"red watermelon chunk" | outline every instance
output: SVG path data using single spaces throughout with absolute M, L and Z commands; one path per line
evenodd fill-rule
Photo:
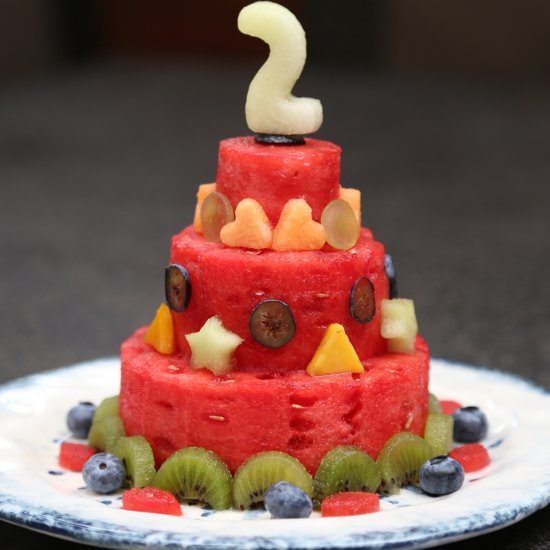
M 224 139 L 220 144 L 216 185 L 216 190 L 224 194 L 228 197 L 234 209 L 243 198 L 255 198 L 262 206 L 274 226 L 277 222 L 280 214 L 287 201 L 294 198 L 304 198 L 312 209 L 314 219 L 318 221 L 324 208 L 330 201 L 339 197 L 341 148 L 333 143 L 307 138 L 305 145 L 283 146 L 257 144 L 253 136 Z
M 355 445 L 376 458 L 384 444 L 395 433 L 406 430 L 422 435 L 427 414 L 429 361 L 428 348 L 419 337 L 414 354 L 384 354 L 364 361 L 365 372 L 361 374 L 340 374 L 312 377 L 303 371 L 293 371 L 282 374 L 271 374 L 267 369 L 257 373 L 234 372 L 218 377 L 206 369 L 192 369 L 185 355 L 163 356 L 142 341 L 146 329 L 142 329 L 123 344 L 120 410 L 128 435 L 144 435 L 151 444 L 158 465 L 178 449 L 189 446 L 199 446 L 215 451 L 233 472 L 250 456 L 263 451 L 276 450 L 286 452 L 298 459 L 313 474 L 325 453 L 340 444 Z
M 378 512 L 380 509 L 380 500 L 379 495 L 373 493 L 363 492 L 344 492 L 334 494 L 324 499 L 321 504 L 321 515 L 324 517 L 331 517 L 357 515 Z
M 155 513 L 180 516 L 183 515 L 181 507 L 176 498 L 173 494 L 167 491 L 151 487 L 146 487 L 142 488 L 133 488 L 127 491 L 122 494 L 122 509 L 132 511 Z
M 466 473 L 477 471 L 482 469 L 490 464 L 490 457 L 488 451 L 482 444 L 476 443 L 472 443 L 470 444 L 466 444 L 451 450 L 449 456 L 460 463 Z
M 90 457 L 96 454 L 96 450 L 84 444 L 69 442 L 63 442 L 60 447 L 60 452 L 58 462 L 61 467 L 73 471 L 78 472 L 82 471 L 84 465 Z
M 172 243 L 171 262 L 183 265 L 188 271 L 192 287 L 191 301 L 183 313 L 172 312 L 178 349 L 186 353 L 191 354 L 184 335 L 199 331 L 208 318 L 217 314 L 225 327 L 245 340 L 236 350 L 234 369 L 273 375 L 295 370 L 305 370 L 330 323 L 341 323 L 360 358 L 365 359 L 385 352 L 387 345 L 380 333 L 381 314 L 379 306 L 373 319 L 367 323 L 359 323 L 352 318 L 349 309 L 350 290 L 359 276 L 367 276 L 374 286 L 376 304 L 388 296 L 389 289 L 384 267 L 384 247 L 373 239 L 369 230 L 362 229 L 360 239 L 351 252 L 326 248 L 320 251 L 286 252 L 263 251 L 257 254 L 238 248 L 228 248 L 221 244 L 207 242 L 190 227 L 174 237 Z M 290 307 L 296 324 L 296 332 L 292 340 L 280 348 L 269 349 L 254 340 L 249 332 L 249 319 L 256 305 L 267 299 L 281 300 Z

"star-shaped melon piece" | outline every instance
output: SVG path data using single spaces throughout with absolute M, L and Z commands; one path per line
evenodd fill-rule
M 236 349 L 243 341 L 238 335 L 226 329 L 222 323 L 218 316 L 213 316 L 206 321 L 199 332 L 189 334 L 185 336 L 191 348 L 191 366 L 196 369 L 201 368 L 207 368 L 217 375 L 227 372 L 231 367 L 231 361 L 233 354 Z
M 326 241 L 326 232 L 322 225 L 312 219 L 312 209 L 304 199 L 291 199 L 285 204 L 273 233 L 273 241 L 272 248 L 277 251 L 285 251 L 318 250 L 323 247 Z
M 330 374 L 345 373 L 360 373 L 364 372 L 364 368 L 357 354 L 346 333 L 344 328 L 341 324 L 333 323 L 328 326 L 319 345 L 306 369 L 308 373 L 313 376 Z
M 175 341 L 173 323 L 170 310 L 166 304 L 162 303 L 158 309 L 154 318 L 144 338 L 144 342 L 155 348 L 159 353 L 167 355 L 173 354 L 175 350 Z
M 255 199 L 245 198 L 239 202 L 235 210 L 235 220 L 223 226 L 220 233 L 221 241 L 226 245 L 232 247 L 240 247 L 260 250 L 272 247 L 273 233 L 271 224 L 262 206 Z
M 193 223 L 195 231 L 202 234 L 201 210 L 202 204 L 208 195 L 209 195 L 216 190 L 216 182 L 213 183 L 203 184 L 199 185 L 197 193 L 197 200 L 194 217 L 194 221 Z
M 415 342 L 418 331 L 418 326 L 415 311 L 414 302 L 409 299 L 381 300 L 381 311 L 382 315 L 381 334 L 384 338 L 388 340 L 388 351 L 400 353 L 413 353 L 415 349 Z
M 359 189 L 351 188 L 345 188 L 341 187 L 339 197 L 349 203 L 357 219 L 359 226 L 361 226 L 361 192 Z

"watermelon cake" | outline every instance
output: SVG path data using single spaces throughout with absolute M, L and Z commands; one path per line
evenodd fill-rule
M 138 329 L 122 346 L 119 412 L 127 435 L 141 435 L 151 444 L 157 468 L 179 449 L 201 447 L 217 454 L 233 474 L 248 458 L 265 451 L 284 452 L 299 460 L 312 475 L 328 451 L 342 445 L 353 445 L 376 459 L 386 442 L 403 430 L 423 436 L 428 410 L 429 350 L 417 332 L 413 301 L 397 297 L 391 260 L 370 229 L 361 228 L 360 191 L 340 184 L 341 147 L 329 142 L 305 137 L 321 125 L 318 100 L 292 97 L 289 90 L 300 73 L 302 35 L 297 30 L 287 67 L 299 66 L 294 79 L 289 77 L 285 94 L 265 93 L 265 82 L 278 89 L 273 79 L 260 78 L 262 71 L 279 70 L 270 60 L 280 54 L 281 32 L 287 44 L 296 26 L 280 32 L 279 11 L 274 10 L 274 26 L 257 31 L 246 7 L 238 21 L 242 31 L 265 39 L 271 46 L 271 57 L 251 85 L 247 101 L 247 120 L 254 135 L 223 140 L 220 145 L 216 181 L 199 186 L 195 221 L 173 237 L 164 282 L 166 298 L 150 326 Z

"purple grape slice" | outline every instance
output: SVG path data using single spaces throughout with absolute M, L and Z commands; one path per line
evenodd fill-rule
M 290 308 L 286 303 L 273 299 L 261 301 L 254 309 L 249 320 L 249 329 L 254 339 L 259 343 L 269 348 L 277 348 L 283 346 L 291 340 L 295 333 L 296 328 L 294 318 Z
M 191 297 L 191 284 L 188 272 L 184 267 L 178 264 L 172 264 L 165 268 L 165 296 L 167 304 L 173 311 L 182 312 L 187 308 Z
M 349 309 L 351 315 L 354 320 L 360 323 L 367 323 L 373 319 L 376 311 L 376 307 L 374 291 L 374 286 L 370 280 L 364 276 L 360 276 L 355 282 L 350 291 Z

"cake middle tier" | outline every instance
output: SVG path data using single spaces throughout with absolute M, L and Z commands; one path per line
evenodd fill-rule
M 380 301 L 388 298 L 389 287 L 384 265 L 384 246 L 374 240 L 369 229 L 363 229 L 355 247 L 348 251 L 335 250 L 327 246 L 322 250 L 298 252 L 251 251 L 239 248 L 229 248 L 219 243 L 208 242 L 190 226 L 172 238 L 171 263 L 183 266 L 188 271 L 191 287 L 191 297 L 187 308 L 179 313 L 172 310 L 178 350 L 188 356 L 191 352 L 185 336 L 198 331 L 211 316 L 218 316 L 225 327 L 245 340 L 236 348 L 232 370 L 268 375 L 306 369 L 328 326 L 333 323 L 342 324 L 361 361 L 385 353 L 387 346 L 380 333 L 381 318 Z M 280 300 L 289 307 L 297 329 L 291 340 L 277 348 L 269 348 L 259 343 L 251 333 L 249 325 L 250 317 L 256 306 L 266 300 Z M 371 320 L 363 323 L 355 320 L 350 311 L 350 294 L 354 283 L 361 277 L 367 277 L 374 290 L 375 311 Z

